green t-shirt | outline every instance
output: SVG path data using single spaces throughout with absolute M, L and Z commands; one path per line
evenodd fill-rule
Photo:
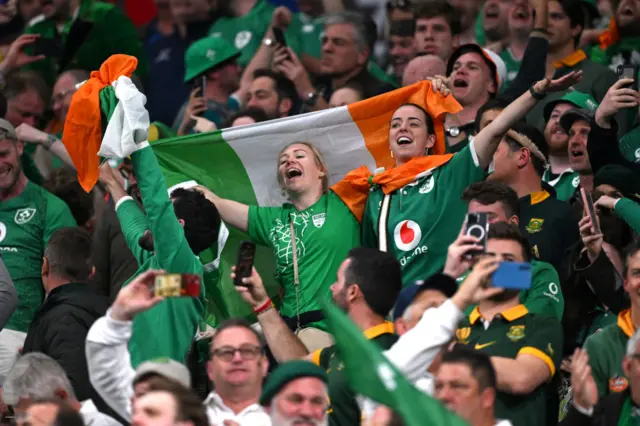
M 619 314 L 617 324 L 612 324 L 605 327 L 588 338 L 585 344 L 585 348 L 589 356 L 589 362 L 591 367 L 594 380 L 598 388 L 599 397 L 601 398 L 611 393 L 624 392 L 628 386 L 628 380 L 622 368 L 622 361 L 626 352 L 626 346 L 629 338 L 634 331 L 631 320 L 630 310 L 626 310 Z
M 506 67 L 507 73 L 506 79 L 501 90 L 504 91 L 516 77 L 519 71 L 521 64 L 521 60 L 516 59 L 511 52 L 509 48 L 505 48 L 499 55 L 503 61 Z
M 213 24 L 209 31 L 209 35 L 215 37 L 222 37 L 241 51 L 241 55 L 238 59 L 238 64 L 243 67 L 249 63 L 258 49 L 269 26 L 275 6 L 266 0 L 258 0 L 251 10 L 245 16 L 237 17 L 220 17 Z M 296 14 L 285 32 L 285 38 L 288 45 L 299 55 L 302 53 L 301 37 L 300 36 L 302 24 L 298 16 Z
M 529 394 L 521 395 L 498 392 L 494 410 L 496 418 L 510 420 L 514 426 L 535 426 L 557 424 L 558 414 L 558 400 L 554 380 L 556 372 L 560 365 L 563 345 L 562 326 L 556 318 L 532 314 L 521 304 L 499 314 L 493 319 L 486 329 L 478 309 L 462 320 L 457 329 L 456 336 L 458 343 L 466 345 L 489 356 L 496 356 L 514 359 L 521 354 L 532 355 L 544 361 L 551 373 L 551 379 Z
M 350 249 L 360 245 L 360 225 L 349 209 L 333 191 L 329 191 L 313 205 L 303 211 L 297 211 L 292 204 L 287 203 L 280 207 L 267 207 L 249 206 L 248 233 L 253 242 L 272 247 L 276 263 L 276 278 L 285 291 L 280 313 L 284 316 L 294 318 L 297 312 L 302 313 L 321 309 L 322 301 L 326 299 L 330 293 L 329 287 L 335 282 L 337 271 L 341 263 L 345 260 Z M 299 305 L 297 310 L 290 223 L 294 225 L 300 286 L 299 291 Z M 324 323 L 314 323 L 314 326 L 324 329 Z
M 556 192 L 556 199 L 567 202 L 572 198 L 580 184 L 579 174 L 571 169 L 567 169 L 558 175 L 552 175 L 550 168 L 545 170 L 542 180 L 552 186 Z
M 300 36 L 302 44 L 302 52 L 311 57 L 319 59 L 321 57 L 322 45 L 322 37 L 324 33 L 324 23 L 322 18 L 316 18 L 314 19 L 304 14 L 298 14 L 301 24 Z
M 29 326 L 35 313 L 44 299 L 44 290 L 42 286 L 41 275 L 42 260 L 47 242 L 54 232 L 60 228 L 77 226 L 75 221 L 67 205 L 61 200 L 41 187 L 29 181 L 21 194 L 14 198 L 0 202 L 0 248 L 4 262 L 10 274 L 16 289 L 19 303 L 17 308 L 6 326 L 7 329 L 27 332 Z
M 532 272 L 531 287 L 527 290 L 520 291 L 520 302 L 526 307 L 529 312 L 534 314 L 551 316 L 561 320 L 564 312 L 564 300 L 559 277 L 557 271 L 548 263 L 534 260 L 531 262 Z M 457 279 L 459 286 L 468 275 L 469 271 Z M 470 307 L 464 312 L 468 315 L 475 309 L 475 305 Z
M 336 347 L 332 346 L 327 348 L 319 350 L 313 353 L 313 362 L 326 370 L 328 378 L 328 389 L 330 404 L 328 415 L 330 426 L 336 426 L 359 425 L 361 421 L 361 414 L 359 406 L 356 399 L 356 394 L 349 385 L 347 378 L 343 373 L 344 366 L 340 358 L 336 352 Z M 394 334 L 394 329 L 393 324 L 389 322 L 385 322 L 369 329 L 364 332 L 366 338 L 374 342 L 383 350 L 389 349 L 397 340 L 398 336 Z
M 151 147 L 147 147 L 133 153 L 131 156 L 146 215 L 142 211 L 134 200 L 123 201 L 117 208 L 117 213 L 125 240 L 140 266 L 134 276 L 123 285 L 127 286 L 138 274 L 150 269 L 162 269 L 169 273 L 185 273 L 203 275 L 203 266 L 188 244 L 183 229 L 175 215 L 174 209 L 168 194 L 166 183 Z M 204 312 L 205 300 L 205 289 L 203 285 L 200 298 L 183 297 L 167 299 L 148 310 L 136 316 L 133 323 L 133 333 L 129 343 L 132 364 L 135 369 L 142 362 L 156 358 L 167 357 L 180 362 L 184 361 Z M 141 249 L 138 242 L 146 230 L 150 230 L 154 238 L 154 252 L 150 253 Z
M 621 138 L 619 144 L 619 148 L 624 158 L 631 162 L 640 163 L 640 126 L 637 126 L 630 131 Z
M 446 259 L 448 245 L 456 239 L 467 211 L 467 204 L 460 199 L 463 192 L 471 183 L 483 180 L 487 174 L 479 165 L 472 142 L 448 161 L 432 173 L 418 178 L 413 182 L 391 194 L 387 224 L 387 251 L 395 256 L 402 266 L 404 286 L 431 276 L 442 268 Z M 378 225 L 381 207 L 384 195 L 380 187 L 373 187 L 368 198 L 362 225 L 363 245 L 369 247 L 378 247 Z

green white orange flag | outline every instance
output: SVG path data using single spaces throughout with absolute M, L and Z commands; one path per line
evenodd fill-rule
M 451 412 L 439 402 L 414 387 L 393 365 L 382 353 L 379 347 L 364 337 L 363 332 L 338 308 L 332 302 L 327 302 L 324 307 L 325 317 L 330 331 L 334 338 L 340 359 L 344 365 L 343 371 L 352 390 L 357 393 L 370 398 L 394 410 L 400 415 L 407 426 L 421 426 L 425 425 L 440 426 L 465 426 L 466 422 Z
M 209 188 L 219 196 L 244 203 L 265 206 L 277 206 L 286 201 L 277 183 L 277 156 L 281 149 L 292 142 L 305 141 L 313 143 L 323 154 L 328 165 L 330 184 L 334 185 L 344 179 L 347 173 L 362 166 L 367 167 L 354 173 L 354 185 L 334 186 L 334 190 L 350 207 L 356 216 L 362 211 L 369 183 L 367 178 L 378 168 L 385 167 L 389 174 L 380 176 L 386 179 L 401 178 L 408 183 L 420 173 L 446 161 L 443 119 L 445 113 L 457 113 L 461 108 L 451 95 L 445 97 L 433 91 L 430 82 L 425 81 L 347 106 L 230 129 L 157 141 L 152 144 L 169 186 L 188 181 L 194 181 Z M 403 176 L 397 176 L 388 142 L 389 124 L 394 111 L 405 102 L 419 105 L 429 112 L 435 123 L 436 145 L 429 156 L 401 169 Z M 234 263 L 239 242 L 247 236 L 232 229 L 222 252 L 221 270 L 222 282 L 215 290 L 217 294 L 207 294 L 216 318 L 223 319 L 231 315 L 238 316 L 250 315 L 250 310 L 237 294 L 228 276 L 228 268 Z M 268 280 L 275 272 L 272 256 L 268 248 L 258 251 L 257 265 L 272 295 L 277 293 L 276 285 Z

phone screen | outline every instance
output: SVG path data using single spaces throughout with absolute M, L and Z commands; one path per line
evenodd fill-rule
M 277 44 L 283 47 L 287 47 L 287 45 L 285 37 L 283 31 L 279 28 L 274 26 L 273 31 L 273 32 L 276 44 Z
M 595 234 L 600 234 L 601 232 L 597 219 L 597 216 L 593 202 L 591 194 L 587 192 L 584 188 L 581 188 L 581 193 L 586 212 L 589 216 L 591 220 L 593 228 Z

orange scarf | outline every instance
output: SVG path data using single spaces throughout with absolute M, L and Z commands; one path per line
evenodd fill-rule
M 615 19 L 613 16 L 610 21 L 608 29 L 602 33 L 599 37 L 599 44 L 600 48 L 604 51 L 609 47 L 618 42 L 620 38 L 620 36 Z

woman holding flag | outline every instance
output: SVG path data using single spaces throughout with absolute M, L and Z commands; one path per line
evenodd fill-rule
M 362 224 L 362 241 L 364 245 L 393 253 L 402 266 L 404 285 L 427 278 L 442 268 L 446 259 L 447 247 L 456 237 L 468 209 L 461 199 L 464 189 L 470 184 L 484 179 L 498 145 L 504 134 L 512 125 L 520 120 L 549 92 L 564 90 L 579 81 L 581 73 L 572 72 L 557 80 L 545 79 L 534 84 L 531 89 L 514 101 L 490 124 L 479 133 L 470 144 L 455 155 L 445 154 L 445 143 L 443 122 L 444 114 L 429 114 L 420 106 L 413 104 L 405 104 L 396 109 L 391 119 L 389 133 L 389 147 L 395 162 L 395 167 L 372 176 L 366 167 L 352 171 L 334 189 L 348 205 L 362 205 L 362 197 L 367 197 Z M 434 88 L 443 83 L 434 79 Z

